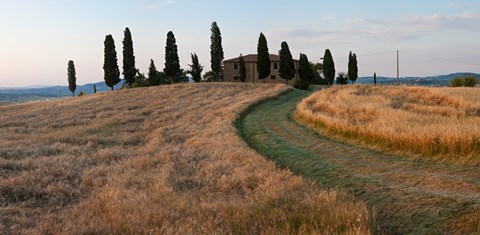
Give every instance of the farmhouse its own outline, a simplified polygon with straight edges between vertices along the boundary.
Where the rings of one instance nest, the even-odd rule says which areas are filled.
[[[287,80],[282,78],[279,73],[280,55],[270,54],[271,68],[271,73],[267,78],[263,79],[258,79],[257,64],[257,55],[255,54],[244,55],[245,64],[246,68],[246,82],[277,83],[287,83]],[[224,60],[224,81],[231,82],[240,82],[239,75],[239,57],[231,59]],[[298,72],[299,62],[298,60],[294,60],[296,71],[295,77],[292,80],[288,81],[288,84],[294,84],[295,80],[299,78]]]

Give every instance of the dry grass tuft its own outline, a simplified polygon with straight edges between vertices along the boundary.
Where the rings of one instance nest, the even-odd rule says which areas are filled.
[[[475,158],[480,152],[480,92],[474,88],[433,88],[368,86],[357,85],[351,86],[334,87],[320,91],[303,100],[297,107],[297,117],[317,125],[321,125],[334,132],[350,138],[360,138],[387,148],[406,150],[427,155],[437,154],[444,155],[466,161],[480,162]]]
[[[282,85],[211,83],[213,84],[177,85],[130,90],[86,96],[80,98],[2,106],[0,110],[0,135],[4,138],[0,144],[0,228],[3,234],[27,233],[66,234],[246,234],[293,234],[326,233],[366,234],[370,232],[372,222],[366,206],[336,191],[320,191],[312,184],[286,170],[281,170],[248,147],[238,136],[233,124],[240,113],[250,105],[264,98],[273,96],[289,88]]]

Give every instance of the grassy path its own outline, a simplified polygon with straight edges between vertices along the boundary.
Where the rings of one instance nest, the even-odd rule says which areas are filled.
[[[316,133],[293,120],[292,115],[298,102],[310,92],[296,90],[283,95],[277,99],[256,106],[243,118],[236,123],[240,133],[249,144],[267,158],[275,162],[281,167],[288,168],[296,174],[312,179],[321,187],[342,189],[367,203],[370,207],[375,208],[377,220],[383,233],[396,234],[431,234],[480,232],[480,168],[427,161],[421,161],[392,155],[342,143]]]

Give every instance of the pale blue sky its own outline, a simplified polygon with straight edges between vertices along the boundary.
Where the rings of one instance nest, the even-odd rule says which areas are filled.
[[[106,34],[112,34],[115,40],[119,62],[121,68],[123,31],[125,27],[129,27],[133,36],[137,67],[143,72],[147,71],[150,58],[154,59],[158,68],[163,69],[166,34],[171,30],[176,35],[181,65],[185,70],[190,62],[190,53],[197,53],[207,72],[210,68],[210,23],[216,20],[222,32],[224,50],[226,59],[255,52],[260,31],[266,35],[270,52],[275,53],[279,50],[281,41],[287,41],[295,58],[302,52],[307,54],[310,60],[318,63],[327,47],[332,51],[337,71],[346,71],[348,51],[357,53],[360,76],[370,75],[374,73],[385,76],[396,76],[395,50],[400,50],[401,64],[401,76],[428,76],[463,71],[480,73],[480,0],[397,0],[393,1],[379,0],[332,0],[328,1],[286,0],[122,0],[17,0],[0,0],[0,87],[43,84],[50,85],[66,85],[67,60],[74,59],[77,71],[77,83],[81,84],[103,80],[103,42]],[[417,56],[412,54],[426,55],[438,58],[445,58],[464,63],[456,63]]]

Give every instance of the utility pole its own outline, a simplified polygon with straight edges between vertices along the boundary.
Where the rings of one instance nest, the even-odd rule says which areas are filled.
[[[399,85],[399,50],[397,50],[397,85]]]

